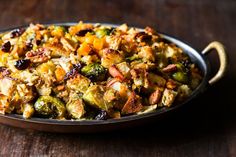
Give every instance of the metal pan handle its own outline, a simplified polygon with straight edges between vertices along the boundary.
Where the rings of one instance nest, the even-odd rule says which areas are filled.
[[[215,49],[218,54],[220,63],[220,66],[217,73],[209,80],[209,84],[212,85],[220,80],[225,74],[227,67],[228,61],[226,53],[224,47],[221,43],[217,41],[214,41],[210,43],[202,52],[202,54],[206,55],[210,52],[212,52],[209,50]]]

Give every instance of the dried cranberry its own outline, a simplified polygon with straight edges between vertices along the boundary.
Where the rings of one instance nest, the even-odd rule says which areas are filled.
[[[78,73],[79,75],[80,69],[81,71],[82,65],[80,63],[76,63],[78,64],[75,64],[73,68],[68,72],[67,72],[65,77],[64,80],[65,80],[75,77]]]
[[[172,64],[173,62],[171,57],[168,57],[167,60],[168,64]]]
[[[74,65],[74,69],[75,68],[79,70],[82,68],[82,64],[80,63],[78,63]]]
[[[23,70],[29,67],[30,63],[31,63],[29,59],[22,59],[17,61],[16,61],[14,65],[15,65],[15,67],[19,70]]]
[[[135,37],[138,41],[139,42],[149,42],[152,38],[152,36],[147,34],[148,33],[142,32],[138,32],[135,36]]]
[[[41,40],[36,40],[36,45],[40,45],[41,44]]]
[[[25,29],[21,28],[17,29],[16,29],[11,32],[10,37],[11,38],[19,37],[21,35],[25,32]]]
[[[77,36],[85,36],[88,32],[92,32],[94,30],[90,29],[83,29],[85,30],[81,30],[76,33]]]
[[[4,43],[2,46],[1,50],[4,52],[9,52],[11,48],[11,44],[9,40],[8,42]]]
[[[185,60],[180,61],[180,62],[185,68],[189,68],[191,64],[192,64],[190,60],[187,59]]]
[[[74,68],[72,69],[68,72],[67,71],[65,78],[64,76],[64,80],[66,80],[72,78],[78,74],[80,72],[76,71],[78,70]]]
[[[97,120],[105,120],[109,118],[109,115],[108,114],[105,110],[101,110],[97,115],[95,118]]]
[[[27,42],[26,44],[27,50],[31,50],[33,48],[33,44],[31,42]]]

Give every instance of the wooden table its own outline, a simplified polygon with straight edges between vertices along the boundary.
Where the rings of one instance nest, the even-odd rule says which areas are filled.
[[[40,132],[30,130],[26,130],[0,125],[0,156],[53,156],[86,156],[91,157],[95,156],[120,157],[144,156],[173,157],[178,156],[185,157],[221,157],[236,156],[236,99],[235,95],[236,65],[233,61],[236,61],[236,1],[234,0],[167,0],[128,0],[130,1],[122,0],[118,1],[104,0],[97,1],[87,0],[72,0],[68,1],[64,0],[5,0],[7,1],[0,0],[0,29],[22,25],[32,22],[38,22],[42,23],[51,22],[56,22],[77,21],[81,20],[93,22],[103,22],[121,24],[127,22],[131,25],[142,27],[148,25],[156,28],[160,31],[169,33],[189,43],[195,48],[202,50],[210,41],[217,40],[222,42],[225,46],[230,59],[229,70],[225,78],[207,90],[205,94],[183,109],[175,114],[159,122],[153,123],[149,125],[128,130],[107,133],[91,134],[59,134]],[[214,73],[218,67],[218,62],[216,54],[212,53],[209,57],[212,63]]]

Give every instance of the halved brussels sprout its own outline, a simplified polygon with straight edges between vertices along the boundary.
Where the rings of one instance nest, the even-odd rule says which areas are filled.
[[[82,100],[80,99],[72,99],[74,100],[70,100],[66,105],[66,108],[68,112],[71,117],[77,119],[81,118],[84,114],[85,112],[84,108],[84,104]]]
[[[187,83],[188,81],[188,77],[186,73],[182,72],[177,72],[172,74],[173,79],[179,82],[183,83]]]
[[[108,110],[111,106],[111,104],[110,104],[104,100],[103,96],[104,96],[105,91],[105,87],[100,85],[94,85],[90,87],[89,87],[87,91],[85,92],[83,96],[83,100],[89,104],[90,105],[103,110]]]
[[[64,103],[60,101],[60,99],[52,97],[53,96],[40,96],[37,100],[34,105],[34,107],[37,113],[38,114],[46,117],[50,117],[63,118],[65,114],[66,109]]]
[[[88,88],[90,84],[91,81],[87,78],[82,75],[78,74],[75,77],[68,80],[67,79],[67,83],[66,85],[68,89],[84,93]]]
[[[149,73],[148,75],[148,79],[151,83],[153,86],[164,87],[166,83],[166,80],[162,77],[153,73]]]
[[[101,65],[97,63],[93,63],[91,64],[90,64],[86,66],[84,66],[81,70],[82,74],[89,78],[90,79],[94,81],[103,81],[105,77],[106,73],[106,69]]]

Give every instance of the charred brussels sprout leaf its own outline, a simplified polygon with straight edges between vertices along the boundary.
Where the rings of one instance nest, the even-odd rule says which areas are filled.
[[[101,65],[97,63],[93,63],[91,64],[90,64],[86,66],[81,69],[82,74],[87,77],[93,81],[100,81],[104,80],[106,73],[107,70]]]
[[[80,99],[75,99],[70,101],[66,104],[66,108],[68,112],[71,117],[77,119],[81,118],[84,114],[85,112],[84,108],[84,104],[82,100]]]
[[[106,110],[107,111],[111,106],[112,108],[112,105],[106,102],[103,97],[104,97],[105,90],[106,90],[104,86],[98,85],[94,85],[90,87],[89,87],[87,91],[85,92],[83,96],[83,100],[88,104],[98,109]]]
[[[135,55],[128,57],[126,59],[127,62],[131,62],[137,60],[141,59],[140,58],[139,56],[135,54]]]
[[[42,96],[38,98],[38,99],[34,105],[34,107],[37,113],[38,114],[42,116],[48,117],[52,117],[63,118],[66,110],[65,105],[57,98],[56,98],[49,96]]]
[[[104,29],[99,29],[95,32],[97,37],[100,38],[101,38],[107,35],[111,35],[110,34],[112,30],[113,29],[106,28],[102,28]]]
[[[182,72],[177,72],[172,74],[173,79],[179,82],[183,83],[187,83],[188,81],[188,77],[186,73]]]

